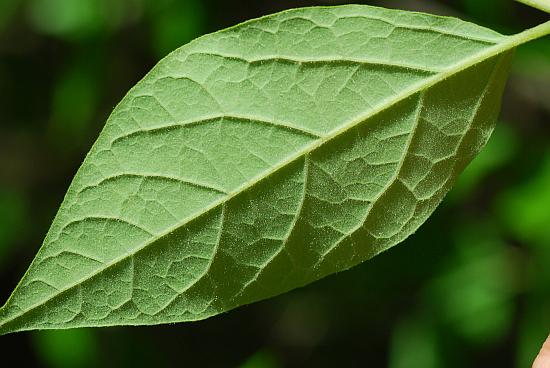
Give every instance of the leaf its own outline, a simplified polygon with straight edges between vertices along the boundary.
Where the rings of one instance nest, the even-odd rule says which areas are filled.
[[[364,6],[295,9],[255,20],[198,39],[170,54],[127,94],[113,112],[74,179],[39,253],[0,313],[1,333],[33,329],[120,325],[144,325],[204,319],[236,307],[285,292],[364,261],[407,238],[428,218],[447,192],[458,174],[486,143],[495,123],[512,50],[516,45],[547,33],[547,24],[510,38],[457,19]]]

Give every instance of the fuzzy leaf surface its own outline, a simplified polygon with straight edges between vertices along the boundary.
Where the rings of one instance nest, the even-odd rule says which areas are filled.
[[[513,45],[508,37],[457,19],[364,6],[295,9],[255,20],[197,39],[167,56],[123,98],[109,119],[75,177],[42,246],[24,277],[0,312],[0,333],[22,330],[89,326],[138,325],[198,320],[299,287],[362,262],[407,238],[429,217],[451,187],[456,177],[488,140],[498,114]]]

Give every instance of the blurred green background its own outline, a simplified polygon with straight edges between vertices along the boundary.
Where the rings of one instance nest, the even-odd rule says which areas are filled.
[[[248,368],[362,366],[401,368],[408,367],[528,367],[550,329],[550,36],[518,49],[498,128],[483,153],[470,165],[451,194],[431,219],[404,243],[358,267],[274,299],[247,306],[206,321],[169,326],[33,332],[0,337],[3,366],[80,367],[126,367],[155,366],[244,367]],[[5,300],[33,258],[75,172],[117,101],[166,53],[198,36],[254,17],[297,6],[338,4],[346,2],[293,0],[263,1],[163,0],[0,0],[0,299]],[[544,21],[548,16],[509,0],[397,1],[365,1],[370,4],[459,16],[509,34]]]

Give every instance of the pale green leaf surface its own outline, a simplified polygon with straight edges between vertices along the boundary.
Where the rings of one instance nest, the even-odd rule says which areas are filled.
[[[117,106],[73,181],[40,251],[0,314],[1,333],[31,329],[150,324],[198,320],[299,287],[330,274],[351,267],[404,240],[426,220],[447,193],[458,174],[485,144],[496,121],[512,48],[521,41],[456,19],[363,6],[297,9],[258,19],[193,41],[164,58]]]

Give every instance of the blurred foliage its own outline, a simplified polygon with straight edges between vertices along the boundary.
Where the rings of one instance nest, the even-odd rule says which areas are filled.
[[[502,119],[485,150],[469,166],[438,212],[409,240],[369,262],[296,291],[201,322],[168,326],[32,332],[1,337],[4,348],[17,365],[50,367],[237,366],[246,368],[359,366],[420,367],[528,367],[550,329],[550,73],[550,39],[545,38],[519,48],[503,106]],[[0,259],[1,295],[7,296],[35,254],[74,173],[116,103],[162,56],[197,36],[255,17],[296,6],[337,4],[346,1],[283,0],[279,1],[153,0],[0,0],[0,112]],[[547,16],[508,0],[449,0],[445,1],[383,0],[366,3],[456,15],[510,34],[544,21]]]
[[[517,51],[515,64],[516,66],[515,71],[516,73],[526,75],[530,77],[542,77],[546,79],[550,79],[550,40],[544,38],[526,44]]]
[[[454,187],[448,198],[449,201],[461,201],[474,192],[487,176],[499,169],[510,163],[517,154],[518,139],[510,126],[503,122],[499,122],[486,146],[469,166],[463,172]]]
[[[442,322],[456,334],[476,345],[489,345],[506,334],[511,325],[513,313],[513,305],[512,298],[515,293],[515,280],[517,279],[513,255],[498,238],[498,234],[489,230],[490,223],[485,223],[481,226],[465,222],[459,228],[454,229],[455,249],[453,256],[448,258],[442,266],[438,276],[427,285],[426,303],[433,304]]]
[[[521,240],[532,246],[539,246],[542,253],[546,253],[550,256],[550,249],[548,246],[550,239],[550,149],[547,154],[541,158],[539,166],[524,182],[517,186],[504,191],[497,202],[497,213],[501,216],[509,231]]]
[[[8,26],[16,10],[18,5],[18,1],[16,0],[4,0],[0,2],[0,32],[7,26]]]
[[[87,130],[92,121],[95,112],[98,108],[99,92],[99,83],[98,78],[94,77],[97,73],[89,62],[83,61],[71,65],[70,69],[63,72],[58,79],[56,84],[53,89],[52,96],[50,119],[50,137],[54,141],[54,145],[58,147],[67,147],[64,142],[76,140],[80,144],[84,137],[83,135]]]
[[[21,192],[0,187],[0,267],[2,266],[5,260],[9,258],[9,252],[11,251],[11,247],[20,232],[24,230],[26,219],[26,212],[27,210],[24,196]]]
[[[152,47],[157,57],[162,57],[176,48],[190,41],[205,31],[206,13],[203,3],[198,0],[175,1],[173,0],[157,0],[159,1],[149,2],[147,9],[151,24],[152,36]]]
[[[264,350],[260,350],[252,355],[248,360],[239,367],[242,368],[275,368],[280,367],[276,359],[272,353],[268,351]]]
[[[485,25],[494,28],[501,28],[498,30],[502,31],[505,26],[503,28],[503,22],[508,21],[510,16],[513,3],[511,1],[493,0],[485,0],[481,1],[477,0],[462,0],[465,13],[470,17],[475,18],[477,23],[485,23]]]
[[[142,0],[81,0],[77,1],[59,0],[30,0],[28,6],[28,18],[32,27],[38,32],[59,37],[77,42],[87,38],[91,38],[111,33],[127,21],[140,13],[142,5]]]
[[[34,345],[39,356],[46,366],[63,368],[78,367],[91,367],[96,366],[98,362],[99,352],[95,333],[89,329],[75,329],[73,330],[49,330],[37,332],[33,334]]]
[[[414,319],[401,321],[397,323],[392,336],[389,368],[406,368],[413,367],[436,368],[442,366],[437,344],[437,338],[434,327],[429,320],[421,317],[418,317]]]

